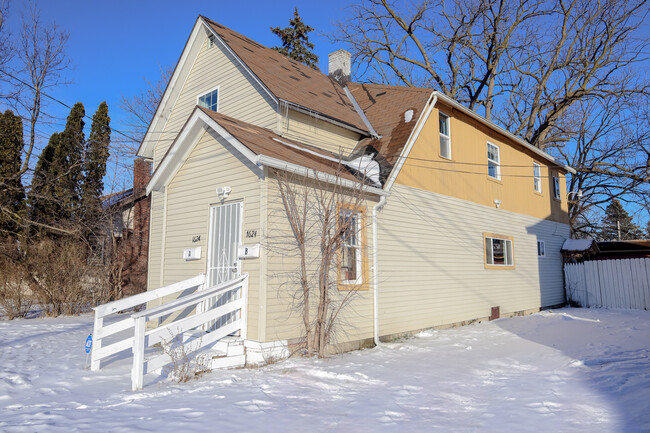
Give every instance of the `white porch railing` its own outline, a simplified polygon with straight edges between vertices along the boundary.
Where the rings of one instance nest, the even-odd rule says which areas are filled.
[[[173,339],[185,332],[195,329],[205,329],[217,319],[227,315],[230,319],[228,323],[204,335],[199,339],[185,343],[184,353],[190,353],[214,343],[224,337],[239,331],[242,338],[246,338],[246,309],[248,293],[248,274],[204,290],[205,275],[201,274],[196,277],[161,288],[99,306],[95,308],[94,339],[91,360],[91,370],[99,370],[102,360],[110,356],[131,348],[133,355],[132,382],[132,390],[142,389],[145,374],[161,368],[172,361],[168,354],[159,354],[148,360],[144,358],[145,349],[165,340]],[[111,324],[104,326],[104,321],[107,317],[141,304],[181,292],[180,296],[172,301],[131,315]],[[168,323],[153,329],[146,330],[146,322],[157,319],[165,319]],[[235,290],[238,295],[225,297],[229,302],[219,305],[213,301],[221,295]],[[108,345],[103,345],[103,340],[123,331],[127,335]],[[174,314],[192,310],[190,315]]]

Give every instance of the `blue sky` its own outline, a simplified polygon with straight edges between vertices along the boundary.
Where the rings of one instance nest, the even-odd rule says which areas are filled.
[[[114,129],[121,130],[123,117],[118,106],[121,95],[134,95],[146,86],[145,79],[156,81],[162,68],[175,65],[198,15],[204,15],[267,46],[279,45],[279,38],[270,32],[269,26],[287,27],[296,5],[305,23],[317,29],[310,36],[320,61],[321,69],[327,69],[327,54],[339,48],[328,41],[325,34],[333,30],[332,22],[342,17],[349,1],[333,0],[326,2],[267,1],[241,2],[214,0],[169,1],[117,0],[110,1],[86,0],[41,0],[38,4],[44,24],[53,22],[70,33],[67,53],[71,60],[71,68],[66,77],[72,84],[53,90],[52,95],[71,106],[79,101],[84,104],[87,114],[91,116],[103,100],[107,101]],[[69,109],[54,102],[48,102],[45,112],[57,118],[50,127],[43,126],[39,132],[45,137],[63,128]],[[14,34],[19,31],[22,11],[27,4],[27,0],[13,0],[10,5],[9,28]]]

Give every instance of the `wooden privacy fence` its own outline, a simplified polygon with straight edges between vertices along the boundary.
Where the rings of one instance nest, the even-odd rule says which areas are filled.
[[[568,301],[573,302],[583,307],[596,307],[650,310],[650,258],[640,258],[638,259],[628,259],[589,261],[581,263],[568,263],[564,265],[565,287]]]

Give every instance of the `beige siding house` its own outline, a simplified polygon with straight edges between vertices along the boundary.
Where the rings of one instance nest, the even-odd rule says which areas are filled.
[[[272,246],[272,240],[291,235],[278,190],[277,174],[290,172],[294,183],[307,186],[315,178],[352,187],[361,184],[365,195],[358,217],[366,221],[359,234],[358,267],[338,271],[341,292],[354,286],[358,292],[342,316],[343,328],[332,342],[337,351],[427,328],[534,311],[565,302],[560,249],[569,232],[564,176],[574,170],[441,94],[431,90],[350,82],[344,53],[338,52],[334,59],[344,58],[343,66],[330,63],[331,76],[312,70],[202,16],[198,17],[138,154],[153,161],[155,169],[147,190],[152,195],[148,284],[149,291],[205,272],[210,285],[246,273],[249,279],[245,338],[260,349],[297,346],[305,332],[286,275],[297,267],[297,258]],[[357,161],[362,155],[376,171],[372,176],[352,168],[341,173],[340,162]],[[238,246],[259,247],[259,255],[241,257]]]

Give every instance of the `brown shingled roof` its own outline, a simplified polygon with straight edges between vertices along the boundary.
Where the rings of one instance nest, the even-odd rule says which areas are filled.
[[[205,17],[201,16],[202,18],[276,97],[317,112],[366,132],[367,128],[339,84],[322,73],[291,59]]]
[[[357,148],[370,145],[392,166],[395,165],[420,115],[432,93],[432,89],[415,88],[373,84],[350,83],[349,88],[355,99],[373,127],[382,138],[378,140],[368,138],[359,142]],[[405,122],[405,113],[409,110],[414,110],[410,122]]]
[[[339,166],[338,156],[330,152],[277,135],[271,130],[247,123],[205,108],[198,106],[196,107],[213,119],[231,135],[256,155],[263,155],[324,173],[338,175],[349,180],[360,181],[344,166]]]

